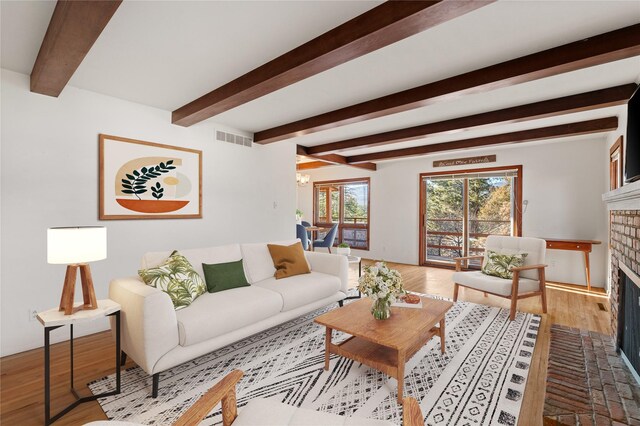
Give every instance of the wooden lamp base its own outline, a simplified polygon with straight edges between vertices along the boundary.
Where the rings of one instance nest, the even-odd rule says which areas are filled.
[[[92,310],[98,307],[92,280],[90,268],[88,264],[73,264],[67,266],[63,290],[60,303],[59,311],[64,311],[64,315],[70,315],[74,313],[74,305],[75,287],[77,276],[77,270],[80,269],[82,287],[83,299],[84,304],[80,307],[76,308],[75,310]]]

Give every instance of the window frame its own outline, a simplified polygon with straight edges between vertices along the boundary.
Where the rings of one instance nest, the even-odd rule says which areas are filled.
[[[367,188],[367,224],[347,223],[343,222],[344,216],[344,191],[340,188],[339,203],[339,209],[338,230],[334,244],[336,246],[342,242],[342,232],[345,227],[348,229],[366,229],[367,234],[366,247],[352,247],[352,249],[357,250],[369,251],[371,244],[370,239],[371,217],[371,186],[370,177],[363,177],[361,178],[338,179],[323,181],[319,181],[313,182],[313,225],[320,227],[328,227],[333,226],[334,222],[319,222],[317,215],[319,208],[318,204],[320,187],[327,186],[334,184],[341,187],[347,184],[353,183],[366,184]],[[326,203],[326,214],[331,221],[330,203]],[[327,190],[325,195],[329,200],[331,191]]]

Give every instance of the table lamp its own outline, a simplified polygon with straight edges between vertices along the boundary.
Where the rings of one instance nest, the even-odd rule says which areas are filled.
[[[80,269],[84,305],[76,309],[97,309],[97,303],[90,270],[88,262],[105,259],[107,253],[106,228],[99,226],[88,226],[86,227],[63,227],[49,228],[47,232],[47,259],[49,264],[66,264],[67,266],[64,284],[59,310],[64,312],[66,316],[74,313],[74,296],[77,277],[77,270]]]

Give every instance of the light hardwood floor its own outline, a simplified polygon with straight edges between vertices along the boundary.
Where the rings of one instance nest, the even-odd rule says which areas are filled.
[[[541,414],[543,407],[550,325],[556,323],[605,333],[609,332],[608,298],[601,292],[587,293],[577,286],[548,286],[548,314],[543,316],[539,337],[535,349],[519,422],[523,426],[542,424]],[[0,425],[44,425],[43,350],[37,349],[0,359]],[[75,352],[75,387],[83,394],[89,394],[86,384],[91,381],[113,373],[115,346],[108,331],[76,339]],[[389,263],[389,266],[399,269],[405,281],[405,287],[409,290],[448,297],[452,297],[453,287],[451,279],[452,270]],[[52,347],[52,406],[55,412],[73,400],[68,391],[69,364],[68,360],[69,346],[67,342]],[[80,425],[87,422],[106,418],[98,403],[92,402],[81,405],[56,422],[55,425]],[[509,300],[492,296],[484,297],[481,292],[460,288],[460,300],[509,308]],[[518,305],[518,310],[542,314],[539,298],[522,299]],[[354,284],[358,273],[351,270],[351,279]],[[608,311],[602,311],[597,303],[602,303]],[[133,365],[130,359],[125,366],[129,367]]]

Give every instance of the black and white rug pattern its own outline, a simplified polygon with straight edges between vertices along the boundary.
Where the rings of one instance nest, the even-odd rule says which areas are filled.
[[[151,377],[135,366],[122,373],[122,392],[118,395],[100,399],[101,406],[110,419],[148,424],[170,424],[218,380],[233,369],[242,369],[245,374],[237,388],[239,410],[253,398],[268,398],[291,405],[343,415],[382,419],[401,424],[403,408],[397,402],[397,381],[384,374],[359,363],[337,356],[332,356],[330,370],[324,371],[324,328],[312,322],[316,316],[335,308],[337,304],[313,312],[223,348],[162,373],[158,398],[151,399]],[[425,425],[513,425],[517,423],[532,356],[540,323],[540,316],[519,312],[511,323],[508,310],[459,301],[448,313],[446,319],[446,353],[441,355],[439,338],[433,338],[405,366],[405,395],[418,399],[425,418]],[[89,384],[94,394],[113,389],[115,374]],[[222,424],[219,406],[203,421],[202,425]],[[334,341],[346,338],[334,331]]]

